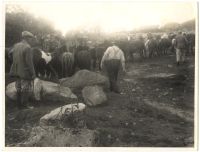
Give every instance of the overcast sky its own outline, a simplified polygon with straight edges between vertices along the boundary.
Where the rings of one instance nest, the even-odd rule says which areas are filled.
[[[63,34],[69,30],[78,28],[82,26],[89,28],[99,25],[104,31],[109,32],[124,30],[129,30],[143,26],[154,25],[162,25],[169,22],[176,22],[181,23],[188,20],[195,18],[196,8],[196,3],[184,2],[141,2],[107,2],[63,2],[61,3],[49,2],[41,3],[43,2],[35,3],[31,2],[27,3],[20,3],[21,6],[37,16],[45,17],[54,23],[56,29],[60,30]]]

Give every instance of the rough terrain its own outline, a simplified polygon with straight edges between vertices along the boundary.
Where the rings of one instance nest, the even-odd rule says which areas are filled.
[[[192,147],[194,143],[193,135],[194,137],[194,57],[190,56],[187,57],[186,63],[177,67],[175,63],[175,55],[167,55],[169,56],[156,57],[154,58],[127,64],[127,74],[120,74],[119,80],[119,84],[122,94],[107,93],[108,101],[106,104],[95,107],[87,107],[85,112],[80,115],[74,116],[63,121],[62,126],[77,129],[76,122],[81,120],[83,123],[82,127],[95,131],[95,137],[93,142],[93,146],[108,146],[121,147],[125,146],[132,147]],[[15,146],[19,143],[25,142],[30,135],[31,129],[39,125],[39,121],[42,116],[54,109],[64,104],[55,102],[49,103],[46,101],[42,101],[39,107],[29,110],[19,111],[14,104],[6,98],[5,129],[5,141],[6,146]],[[13,80],[6,75],[6,85]],[[82,98],[78,100],[81,102]]]

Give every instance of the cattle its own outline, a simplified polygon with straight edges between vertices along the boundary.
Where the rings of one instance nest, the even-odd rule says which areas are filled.
[[[89,50],[91,57],[91,62],[92,70],[95,70],[96,68],[96,48],[94,47],[90,48]]]
[[[188,54],[190,54],[194,55],[195,49],[195,34],[193,33],[187,33],[186,36],[188,43]]]
[[[155,56],[158,55],[158,44],[156,40],[152,38],[153,39],[149,39],[145,42],[145,46],[146,56],[148,58],[150,58]]]
[[[140,59],[141,58],[145,57],[145,51],[144,53],[145,48],[144,43],[142,38],[138,38],[140,39],[136,38],[138,39],[132,40],[130,41],[128,47],[128,51],[127,49],[129,57],[132,62],[134,59],[133,53],[134,54],[138,54],[140,55]]]
[[[98,70],[101,70],[101,66],[100,66],[103,55],[106,50],[106,47],[101,46],[97,46],[99,47],[96,47],[92,55],[93,55],[94,59],[94,68],[96,68],[97,66]]]
[[[62,64],[62,77],[67,77],[65,76],[69,77],[73,75],[74,69],[74,55],[70,52],[64,52],[61,56],[62,60],[61,58],[62,62],[61,60]]]
[[[33,55],[34,69],[35,67],[36,76],[39,77],[45,78],[49,78],[54,77],[52,76],[58,77],[56,72],[54,68],[52,67],[51,62],[53,58],[53,54],[49,53],[47,53],[39,48],[38,48],[34,47],[36,48],[32,48]]]
[[[90,50],[83,50],[81,51],[76,52],[75,59],[75,68],[78,67],[80,69],[84,69],[91,70],[91,58],[92,60],[91,55],[89,51]]]
[[[119,47],[124,53],[124,55],[127,62],[129,59],[129,42],[131,41],[125,40],[119,40],[117,43],[117,44]]]
[[[59,79],[65,77],[65,76],[69,76],[72,75],[74,70],[69,70],[71,71],[66,70],[67,67],[72,67],[70,66],[69,65],[69,60],[71,64],[74,64],[70,61],[74,60],[73,58],[72,60],[68,57],[72,56],[70,55],[74,56],[73,53],[68,51],[66,47],[66,45],[64,45],[60,47],[53,51],[52,55],[53,57],[51,62],[50,63],[53,68],[53,70],[54,68],[57,74],[57,76]]]
[[[172,48],[172,40],[169,39],[169,38],[163,37],[165,38],[161,38],[158,43],[158,50],[159,50],[158,54],[161,55],[167,55],[169,50],[173,49]]]

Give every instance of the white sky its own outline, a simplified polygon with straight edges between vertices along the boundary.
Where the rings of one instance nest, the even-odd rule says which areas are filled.
[[[196,3],[184,2],[141,2],[110,2],[99,2],[94,2],[44,2],[40,2],[34,3],[32,2],[20,4],[29,11],[37,16],[45,17],[46,18],[54,23],[56,29],[60,30],[63,34],[68,31],[72,29],[76,29],[82,27],[88,28],[89,29],[95,26],[100,26],[103,30],[107,32],[111,32],[123,30],[129,30],[143,26],[152,25],[162,25],[169,22],[177,22],[179,23],[195,18],[196,8]]]

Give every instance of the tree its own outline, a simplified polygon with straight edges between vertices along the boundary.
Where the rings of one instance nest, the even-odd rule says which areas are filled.
[[[39,38],[40,38],[48,34],[56,33],[52,23],[42,18],[36,18],[31,14],[25,11],[18,6],[14,5],[15,6],[11,5],[12,6],[7,6],[6,11],[6,18],[5,25],[6,23],[5,34],[5,41],[6,47],[10,47],[17,42],[19,42],[21,38],[21,33],[26,30],[31,32]]]

